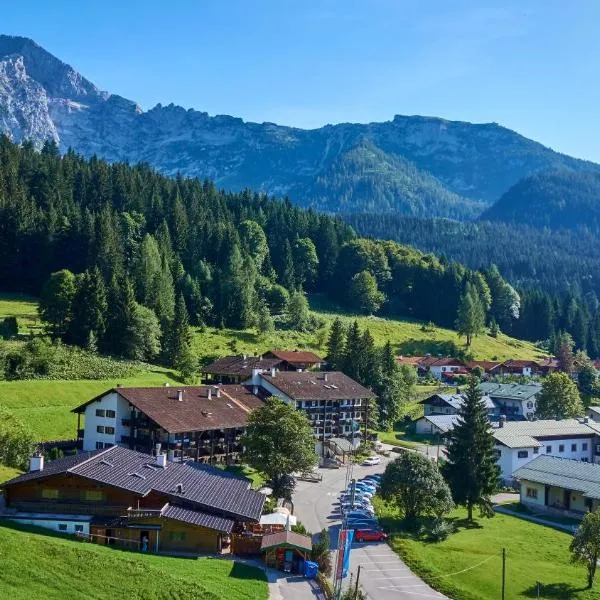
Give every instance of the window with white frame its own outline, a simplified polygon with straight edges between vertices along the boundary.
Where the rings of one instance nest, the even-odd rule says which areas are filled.
[[[528,456],[528,451],[526,450],[519,450],[518,453],[518,458],[520,459],[527,458]]]
[[[527,498],[536,499],[537,499],[538,495],[538,491],[537,488],[535,488],[527,487],[526,492],[526,494]]]

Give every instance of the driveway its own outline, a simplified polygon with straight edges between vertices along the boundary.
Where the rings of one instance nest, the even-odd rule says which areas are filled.
[[[386,543],[371,543],[369,544],[354,544],[351,553],[351,571],[355,576],[359,565],[361,566],[360,583],[371,600],[426,599],[434,599],[439,600],[447,598],[431,588],[410,571]],[[298,482],[294,496],[295,514],[308,530],[317,533],[326,527],[330,532],[332,548],[336,549],[341,520],[335,506],[339,492],[346,486],[346,468],[338,470],[330,469],[320,469],[324,479],[321,483]],[[387,461],[395,459],[393,454],[390,458],[382,458],[382,463],[375,467],[353,466],[353,477],[357,479],[371,473],[384,472]]]

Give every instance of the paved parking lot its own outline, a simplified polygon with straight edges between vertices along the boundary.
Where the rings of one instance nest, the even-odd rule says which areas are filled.
[[[432,589],[409,570],[405,565],[386,543],[354,544],[351,554],[351,570],[355,575],[360,564],[361,568],[360,582],[371,600],[428,599],[444,600],[446,597]],[[319,469],[324,478],[321,483],[298,482],[294,496],[295,513],[309,531],[318,532],[325,528],[330,531],[332,547],[336,548],[341,521],[341,517],[336,507],[338,493],[346,486],[346,470]],[[353,476],[358,479],[368,474],[383,472],[387,461],[392,459],[383,458],[382,463],[374,467],[355,466]]]

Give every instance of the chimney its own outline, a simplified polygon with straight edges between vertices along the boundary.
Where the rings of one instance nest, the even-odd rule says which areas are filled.
[[[168,461],[173,462],[174,462],[175,458],[175,455],[174,450],[170,449],[169,451],[168,449],[167,455]]]
[[[215,386],[216,392],[216,397],[219,398],[220,398],[221,394],[221,390],[219,386]]]
[[[504,427],[504,426],[506,422],[506,416],[502,414],[499,417],[499,426],[500,428]]]
[[[116,386],[117,388],[121,388],[124,386],[120,383],[117,383]]]
[[[161,454],[161,448],[162,446],[160,442],[159,442],[155,444],[155,455],[157,456]]]
[[[583,423],[585,424],[589,423],[589,416],[588,418],[587,416],[583,418]]]
[[[209,386],[207,389],[207,396],[208,400],[211,400],[212,398],[212,387]]]
[[[324,373],[324,381],[327,382],[328,380],[328,374],[326,373]]]
[[[170,387],[170,386],[169,382],[165,382],[163,385],[165,386],[163,387]]]
[[[41,453],[36,453],[30,457],[29,462],[29,472],[43,471],[44,467],[44,457]]]
[[[276,376],[276,369],[277,368],[273,367],[271,369],[271,376],[274,377]]]
[[[243,359],[244,361],[247,360],[247,354],[243,354]]]
[[[259,389],[258,385],[254,385],[253,388],[253,395],[258,396],[258,393]]]
[[[177,400],[181,402],[183,399],[183,390],[179,389],[178,391],[177,389]]]
[[[166,468],[167,464],[167,458],[166,454],[162,453],[158,453],[156,457],[156,465],[164,469]]]

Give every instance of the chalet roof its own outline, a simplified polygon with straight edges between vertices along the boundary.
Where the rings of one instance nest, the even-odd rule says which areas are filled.
[[[532,360],[510,359],[503,362],[501,366],[517,368],[534,367],[539,367],[539,362]]]
[[[74,409],[73,412],[82,412],[89,403],[99,400],[108,393],[115,392],[169,433],[189,432],[241,427],[245,426],[249,414],[253,409],[262,405],[261,400],[252,394],[250,389],[242,385],[223,385],[217,386],[145,387],[123,387],[113,388]],[[182,401],[178,400],[178,391],[182,391]]]
[[[540,440],[548,440],[554,438],[568,436],[587,436],[591,437],[595,435],[595,430],[588,424],[575,419],[550,420],[524,421],[513,421],[507,422],[501,427],[496,428],[493,433],[496,440],[501,444],[511,448],[539,447],[543,445]]]
[[[541,384],[533,383],[528,384],[508,383],[481,382],[479,387],[483,394],[490,396],[493,400],[500,399],[527,401],[527,400],[534,399],[541,390]]]
[[[269,370],[278,366],[282,361],[277,358],[266,358],[262,356],[256,356],[237,355],[233,356],[227,356],[219,358],[212,363],[203,368],[203,372],[207,374],[227,376],[251,377],[253,369],[260,369]]]
[[[482,368],[484,372],[488,372],[495,369],[503,363],[496,361],[474,360],[465,362],[465,366],[469,369],[473,369],[478,366]]]
[[[464,404],[464,396],[460,394],[435,394],[418,402],[425,405],[437,397],[453,408],[457,410]],[[489,396],[485,395],[482,398],[486,409],[491,410],[495,409],[495,405]]]
[[[455,414],[456,415],[430,415],[422,417],[424,419],[429,422],[433,425],[443,433],[453,430],[459,420],[460,416]]]
[[[421,366],[422,361],[427,357],[419,356],[396,356],[396,362],[401,365],[411,365],[416,367]]]
[[[590,411],[596,414],[596,415],[600,416],[600,406],[591,406],[587,409]]]
[[[559,361],[557,358],[549,357],[545,357],[545,358],[538,361],[537,360],[537,364],[541,367],[559,368]]]
[[[261,544],[261,550],[265,550],[271,548],[281,546],[290,546],[310,552],[312,549],[312,541],[310,536],[301,534],[287,530],[263,536]]]
[[[268,357],[272,357],[292,364],[296,363],[301,364],[315,364],[322,363],[325,361],[314,353],[309,351],[303,351],[295,350],[291,351],[274,349],[265,354]]]
[[[227,533],[231,532],[235,523],[234,520],[178,506],[169,505],[162,514],[163,517],[189,524],[205,527]]]
[[[428,364],[429,367],[448,366],[455,366],[459,367],[464,366],[464,362],[458,359],[449,357],[442,358],[438,358],[432,362]]]
[[[85,478],[109,486],[127,490],[143,497],[153,491],[168,495],[176,505],[179,502],[200,510],[214,510],[223,513],[225,517],[241,520],[259,521],[265,496],[250,489],[247,480],[213,467],[196,463],[180,463],[168,462],[164,469],[155,464],[151,456],[117,446],[100,451],[81,453],[73,457],[66,457],[49,462],[42,471],[29,472],[4,483],[1,487],[6,487],[27,481],[44,479],[50,476],[62,473]]]
[[[331,372],[288,372],[280,371],[275,376],[263,372],[258,376],[268,382],[274,387],[293,400],[337,400],[371,398],[375,396],[373,392],[364,387],[343,373],[335,371]]]
[[[546,485],[550,485],[562,488],[581,492],[587,498],[600,499],[600,466],[592,463],[556,457],[542,455],[529,462],[524,466],[516,470],[513,475],[516,479],[530,481]]]

